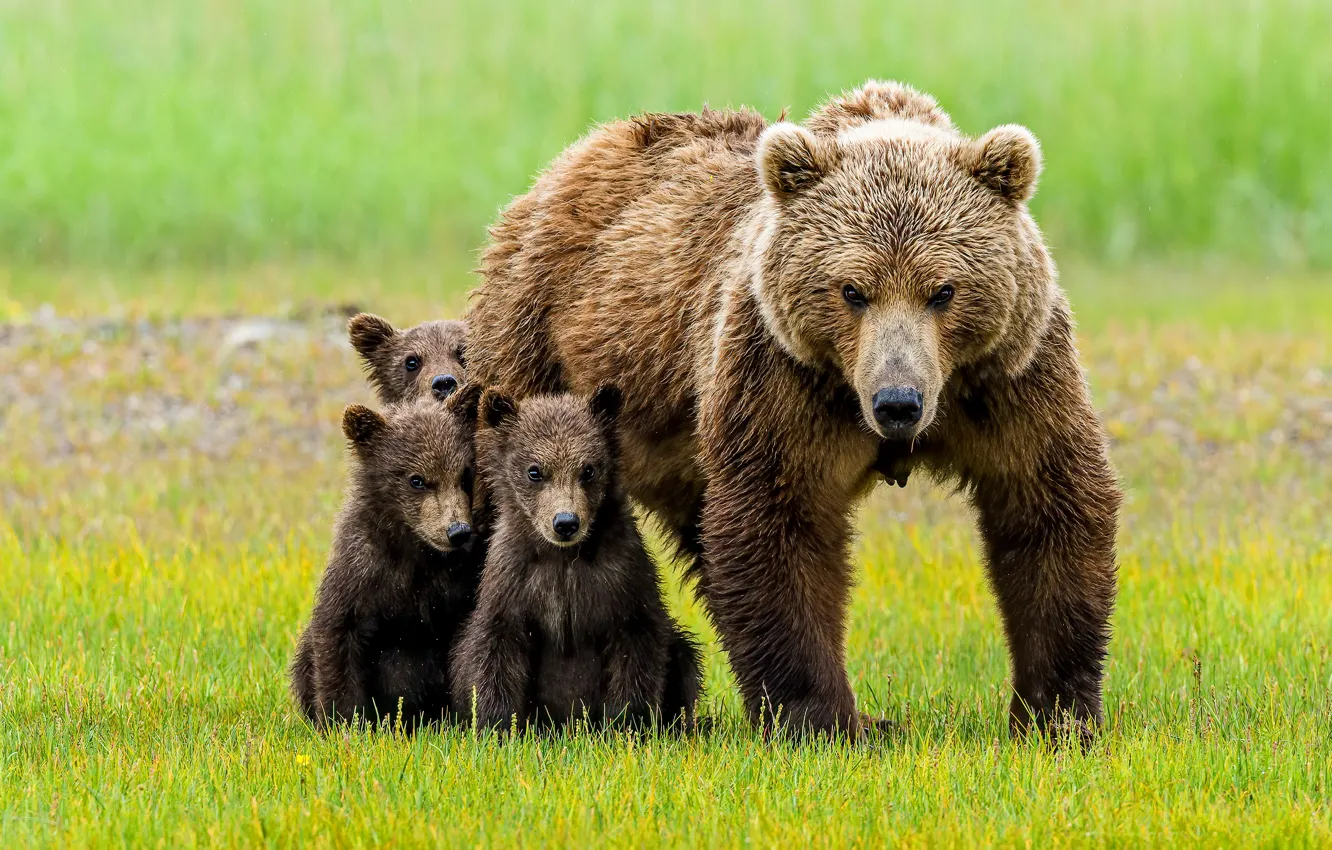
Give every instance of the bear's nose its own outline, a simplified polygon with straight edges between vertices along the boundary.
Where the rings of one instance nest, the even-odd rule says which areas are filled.
[[[553,526],[554,530],[559,537],[564,540],[568,540],[574,536],[578,531],[580,527],[580,520],[574,513],[563,512],[555,515],[553,522]]]
[[[454,375],[448,374],[434,376],[431,382],[431,389],[435,398],[439,400],[443,400],[449,397],[458,387],[458,382]]]
[[[920,420],[923,412],[923,398],[920,392],[913,387],[892,387],[879,390],[872,399],[873,411],[876,420],[883,428],[898,430],[914,425]]]
[[[456,548],[464,546],[472,537],[472,528],[468,523],[456,522],[447,527],[447,537],[451,545]]]

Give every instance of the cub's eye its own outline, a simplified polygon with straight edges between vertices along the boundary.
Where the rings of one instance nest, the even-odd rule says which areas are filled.
[[[944,284],[929,299],[928,304],[930,307],[937,308],[943,307],[951,301],[955,293],[954,287],[950,284]]]
[[[404,368],[409,372],[415,372],[420,368],[421,364],[420,358],[415,355],[409,355],[404,362]]]
[[[470,494],[472,490],[474,482],[474,471],[469,467],[464,470],[461,476],[460,485],[464,492]]]
[[[423,477],[419,475],[414,475],[409,478],[410,485],[413,489],[422,490],[426,488],[426,483]]]
[[[867,299],[854,285],[848,284],[843,287],[842,292],[843,297],[846,302],[853,307],[860,308],[867,306]]]
[[[532,465],[527,472],[529,479],[533,481],[541,481],[543,477],[540,467],[536,465]]]
[[[581,473],[580,480],[585,483],[589,483],[595,480],[597,476],[597,470],[591,465],[585,465]]]

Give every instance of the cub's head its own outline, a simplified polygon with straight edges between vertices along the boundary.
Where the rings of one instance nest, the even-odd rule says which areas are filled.
[[[572,395],[535,396],[518,403],[505,394],[488,392],[482,402],[482,417],[489,427],[486,476],[503,510],[523,516],[542,539],[558,547],[575,546],[586,538],[606,494],[615,484],[617,448],[613,429],[621,404],[620,390],[609,385],[598,388],[589,401]]]
[[[348,326],[350,341],[363,360],[369,379],[384,404],[423,397],[443,400],[453,394],[465,380],[464,357],[468,326],[462,321],[446,320],[426,322],[404,331],[397,330],[386,320],[373,314],[361,313],[351,319]]]
[[[356,479],[362,495],[383,511],[389,521],[406,524],[421,541],[444,553],[466,547],[473,541],[472,498],[475,475],[474,435],[481,387],[466,385],[444,402],[425,398],[388,405],[381,414],[358,404],[345,408],[342,427],[356,458]]]
[[[1041,169],[1041,150],[1029,130],[1013,125],[1001,126],[974,140],[959,134],[932,98],[895,83],[870,83],[825,105],[803,126],[782,122],[767,128],[756,149],[757,176],[766,190],[757,241],[758,265],[750,283],[771,333],[792,356],[805,363],[835,367],[858,395],[865,422],[887,440],[911,441],[935,421],[940,391],[956,369],[984,365],[1012,375],[1028,366],[1055,303],[1054,268],[1027,206]]]

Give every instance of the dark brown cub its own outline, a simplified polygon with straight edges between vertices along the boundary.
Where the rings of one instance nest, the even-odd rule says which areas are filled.
[[[382,402],[386,404],[422,397],[445,400],[465,382],[464,358],[468,326],[463,321],[445,320],[426,322],[404,331],[397,330],[386,320],[373,314],[361,313],[350,319],[348,328],[350,341],[363,360],[370,381]]]
[[[483,402],[482,471],[499,510],[479,595],[478,608],[453,652],[454,709],[464,716],[473,712],[479,724],[504,727],[516,717],[520,724],[560,725],[585,716],[593,722],[622,719],[631,723],[691,721],[701,687],[699,652],[693,640],[675,623],[664,608],[658,576],[619,483],[614,425],[620,406],[619,390],[603,385],[588,402],[571,395],[536,396],[517,404],[508,396],[490,393]]]
[[[448,656],[455,637],[474,607],[486,543],[472,529],[472,494],[475,465],[474,437],[480,387],[467,385],[445,402],[423,399],[390,405],[381,414],[356,404],[346,408],[342,427],[352,449],[351,479],[335,529],[334,543],[309,624],[302,636],[291,667],[292,689],[305,713],[320,726],[354,717],[375,722],[400,713],[405,726],[440,720],[451,701]]]

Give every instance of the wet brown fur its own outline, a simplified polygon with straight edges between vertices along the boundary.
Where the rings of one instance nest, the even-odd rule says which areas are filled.
[[[466,322],[454,320],[429,321],[406,330],[398,330],[386,320],[374,314],[362,313],[351,318],[348,325],[349,340],[362,359],[368,379],[383,404],[432,396],[431,383],[436,376],[453,376],[456,388],[467,380],[464,361],[467,335]],[[416,357],[417,369],[407,369],[408,357]]]
[[[302,635],[291,668],[291,688],[303,711],[320,726],[355,716],[373,722],[396,716],[402,698],[402,719],[406,727],[443,718],[451,699],[447,659],[454,639],[474,607],[486,540],[475,537],[462,548],[452,547],[446,534],[454,523],[469,523],[475,464],[474,439],[479,387],[467,384],[445,403],[425,398],[389,406],[380,414],[358,405],[348,406],[342,421],[353,459],[351,477],[335,529],[333,546],[308,627]],[[413,489],[409,479],[415,474],[424,479],[425,489]]]
[[[691,721],[702,683],[696,643],[671,619],[663,604],[657,571],[645,548],[627,500],[619,487],[614,421],[620,403],[617,389],[602,387],[588,402],[570,395],[531,397],[519,405],[503,395],[490,395],[482,405],[491,427],[481,432],[483,472],[500,508],[480,588],[478,608],[454,651],[455,710],[464,717],[474,712],[479,725],[507,727],[515,717],[520,725],[560,725],[585,717],[594,723],[617,720],[633,723]],[[571,514],[579,519],[579,532],[564,540],[553,530],[553,517]]]
[[[960,135],[933,99],[899,84],[871,82],[822,106],[803,126],[768,123],[751,111],[645,116],[602,126],[566,150],[494,225],[470,313],[469,367],[477,378],[523,397],[617,382],[627,393],[620,428],[624,487],[701,558],[699,585],[753,716],[778,705],[789,727],[853,731],[861,725],[844,667],[845,612],[853,573],[847,559],[854,507],[880,475],[904,482],[913,468],[963,487],[976,509],[1011,654],[1013,729],[1020,732],[1065,716],[1087,735],[1101,717],[1103,667],[1116,591],[1114,542],[1120,493],[1075,350],[1071,313],[1039,230],[1026,207],[1042,164],[1036,140],[1022,127],[999,127],[976,140]],[[870,409],[877,388],[906,385],[920,390],[925,410],[916,431],[885,441]],[[956,288],[950,303],[931,306],[945,282]],[[865,298],[858,308],[846,299],[849,284]]]

